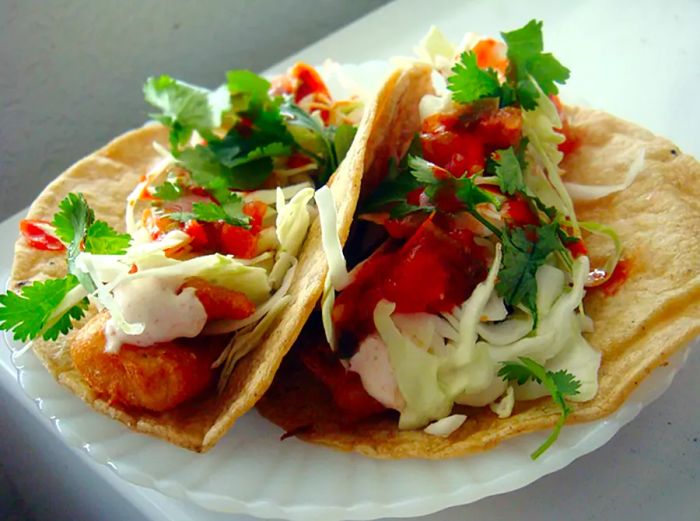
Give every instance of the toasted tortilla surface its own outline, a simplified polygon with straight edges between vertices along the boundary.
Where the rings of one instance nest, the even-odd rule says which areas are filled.
[[[603,112],[580,108],[567,108],[571,129],[581,145],[563,161],[565,180],[585,184],[612,184],[621,182],[628,168],[643,149],[645,167],[627,190],[576,207],[580,221],[594,221],[612,226],[621,238],[630,267],[629,279],[610,297],[599,290],[590,290],[584,301],[587,314],[594,320],[595,331],[587,336],[590,343],[602,352],[598,393],[592,401],[573,404],[569,424],[600,419],[615,412],[646,376],[700,334],[700,164],[669,141],[635,125]],[[487,408],[456,408],[454,412],[464,412],[469,419],[446,439],[422,432],[398,430],[398,415],[390,412],[355,424],[347,424],[338,415],[327,390],[302,366],[292,350],[267,394],[258,404],[259,411],[270,420],[304,440],[347,451],[353,450],[375,458],[443,458],[460,456],[485,450],[515,436],[552,427],[559,417],[559,409],[548,399],[518,402],[510,418],[500,419]],[[603,260],[611,245],[603,239],[592,236],[585,240],[593,262]],[[379,126],[374,129],[376,134],[390,140],[397,131]],[[395,110],[395,116],[417,111],[417,103],[413,108],[404,106]],[[313,342],[319,340],[302,336],[302,341]],[[409,134],[419,128],[413,125]]]

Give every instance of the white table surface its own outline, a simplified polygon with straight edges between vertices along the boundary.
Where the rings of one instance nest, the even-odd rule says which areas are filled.
[[[455,40],[468,29],[490,34],[515,28],[534,17],[545,21],[545,46],[572,70],[572,79],[563,94],[637,122],[674,140],[682,149],[700,158],[700,31],[700,1],[620,1],[610,5],[605,1],[557,2],[474,1],[466,2],[400,0],[388,5],[323,40],[279,65],[278,70],[299,57],[316,64],[328,57],[347,63],[407,54],[432,23],[438,25]],[[697,411],[700,388],[700,354],[696,350],[665,395],[644,410],[633,422],[622,429],[606,446],[521,490],[422,518],[430,521],[525,519],[564,519],[575,521],[594,519],[635,520],[698,520],[700,508],[700,416]],[[95,464],[84,454],[67,447],[19,387],[6,348],[0,351],[0,460],[38,516],[59,521],[66,519],[182,521],[192,519],[208,521],[251,519],[245,516],[217,514],[122,481],[108,469]],[[0,275],[4,284],[19,215],[0,224]]]

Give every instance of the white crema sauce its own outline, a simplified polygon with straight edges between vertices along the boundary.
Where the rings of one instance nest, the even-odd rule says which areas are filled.
[[[125,334],[111,317],[107,322],[104,328],[106,341],[105,352],[118,352],[122,344],[131,344],[144,347],[182,337],[193,338],[201,332],[207,320],[207,315],[203,306],[195,294],[194,288],[186,288],[177,293],[183,282],[180,277],[159,278],[153,277],[141,277],[126,280],[117,286],[113,293],[115,302],[122,311],[124,319],[130,323],[140,323],[144,325],[143,333],[135,335]]]

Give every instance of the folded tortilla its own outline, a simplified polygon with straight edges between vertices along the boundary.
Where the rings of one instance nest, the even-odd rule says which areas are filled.
[[[54,341],[35,340],[32,344],[33,350],[54,377],[95,409],[126,424],[133,430],[155,436],[195,451],[206,451],[218,441],[239,417],[251,408],[267,389],[286,352],[290,349],[321,293],[327,268],[321,244],[320,225],[316,216],[312,221],[299,255],[297,268],[289,292],[292,299],[256,349],[241,360],[235,369],[223,393],[219,394],[213,388],[201,398],[197,398],[166,412],[158,413],[129,408],[103,400],[91,390],[71,361],[69,346],[80,327]],[[154,142],[168,147],[168,130],[161,125],[150,124],[120,136],[104,147],[75,164],[50,184],[30,207],[27,218],[51,220],[61,200],[70,192],[82,192],[98,218],[120,231],[125,229],[124,217],[126,198],[142,177],[162,159],[152,146]],[[26,282],[66,276],[65,252],[42,251],[30,247],[21,236],[17,241],[9,289],[16,290]],[[351,192],[353,183],[359,184],[359,176],[348,173],[338,177],[332,189],[337,194]],[[361,168],[357,162],[344,161],[341,169]],[[96,312],[91,309],[81,323],[86,323]],[[357,142],[366,138],[366,132],[358,134]],[[203,336],[202,342],[217,341]]]
[[[580,220],[603,223],[615,228],[625,248],[625,257],[631,261],[629,278],[612,297],[599,291],[590,291],[584,301],[587,314],[594,320],[595,332],[586,335],[591,345],[603,352],[596,398],[584,403],[573,403],[569,423],[597,420],[614,412],[646,376],[700,334],[700,180],[700,164],[690,156],[682,153],[673,143],[631,123],[597,110],[567,107],[570,127],[582,144],[564,160],[565,181],[587,184],[620,184],[629,167],[642,150],[645,158],[644,167],[632,185],[623,191],[575,207]],[[549,398],[516,403],[512,416],[501,420],[487,408],[456,407],[454,412],[466,413],[467,421],[446,439],[422,432],[398,430],[398,414],[390,412],[355,424],[344,423],[333,405],[329,392],[305,369],[292,350],[268,392],[258,405],[260,412],[279,426],[307,441],[380,458],[447,458],[482,451],[517,435],[553,427],[561,412]],[[366,148],[353,150],[365,167],[364,172],[344,170],[341,175],[357,175],[356,183],[374,187],[385,170],[388,157],[400,158],[413,135],[419,128],[418,100],[429,91],[429,69],[419,66],[409,71],[397,71],[381,92],[367,124],[372,125]],[[337,215],[342,242],[346,239],[358,198],[350,207],[344,199]],[[609,246],[604,239],[590,237],[585,241],[594,264],[604,258]],[[322,342],[322,333],[310,331],[302,335],[300,342]]]

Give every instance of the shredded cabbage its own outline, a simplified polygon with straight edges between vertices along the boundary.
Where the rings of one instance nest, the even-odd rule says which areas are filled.
[[[391,317],[396,305],[385,300],[381,300],[374,309],[374,322],[381,340],[388,346],[390,360],[399,389],[406,403],[405,408],[400,412],[399,429],[415,429],[423,426],[430,421],[443,418],[451,412],[452,401],[441,385],[438,376],[441,360],[438,356],[431,354],[415,345],[411,340],[401,334]]]
[[[469,298],[458,311],[459,319],[459,341],[453,344],[453,351],[445,365],[441,370],[440,377],[452,397],[465,393],[476,392],[488,386],[495,373],[495,367],[486,350],[477,345],[477,327],[483,315],[483,311],[493,292],[502,257],[501,245],[497,244],[495,256],[486,279],[476,287]]]
[[[536,81],[532,81],[539,93],[536,101],[537,105],[534,110],[522,110],[522,120],[523,135],[529,139],[528,150],[535,158],[537,163],[543,165],[547,175],[547,180],[554,189],[554,194],[540,181],[536,181],[537,170],[533,168],[529,169],[534,175],[525,176],[528,187],[546,204],[553,205],[559,210],[570,220],[576,234],[580,235],[572,201],[561,179],[558,166],[563,158],[563,154],[557,147],[564,141],[565,137],[554,129],[561,128],[562,123],[555,106],[539,87]]]
[[[500,418],[506,418],[511,415],[515,402],[515,397],[513,387],[509,385],[506,389],[506,391],[500,399],[489,404],[490,409]]]
[[[332,351],[336,351],[337,347],[337,341],[332,318],[332,312],[335,301],[335,291],[333,288],[329,271],[324,280],[324,286],[321,301],[322,322],[326,339]]]
[[[251,324],[245,328],[238,331],[227,346],[219,359],[214,363],[212,367],[217,367],[223,363],[225,363],[218,381],[217,388],[220,393],[224,391],[230,377],[238,361],[254,349],[262,338],[269,330],[273,322],[284,308],[285,308],[293,298],[287,294],[275,304],[257,324]]]
[[[602,269],[594,269],[589,275],[586,284],[587,287],[593,287],[601,285],[607,281],[612,275],[622,255],[622,243],[615,229],[609,226],[593,222],[581,222],[580,225],[585,230],[595,234],[607,236],[613,242],[614,248],[614,254],[608,258]]]
[[[323,249],[328,263],[331,280],[333,286],[336,291],[342,290],[349,282],[349,276],[338,234],[337,223],[337,217],[334,199],[331,191],[326,185],[316,192],[315,199],[318,207],[321,225]]]
[[[63,315],[68,310],[79,303],[84,298],[88,296],[88,292],[82,284],[79,284],[67,293],[57,307],[53,311],[47,320],[44,326],[37,335],[37,338],[41,336],[44,332],[53,326]]]
[[[461,414],[454,414],[434,422],[427,426],[424,430],[427,434],[443,437],[448,437],[460,427],[466,420],[468,416]]]
[[[566,189],[573,200],[579,202],[596,200],[626,189],[633,183],[638,175],[642,170],[644,165],[645,149],[641,149],[636,157],[628,169],[622,183],[609,185],[586,185],[575,183],[564,183]]]
[[[306,236],[310,220],[309,212],[307,206],[308,203],[314,195],[314,188],[307,187],[296,193],[288,203],[285,203],[285,198],[283,190],[277,187],[276,211],[277,209],[276,230],[280,246],[280,251],[296,256]]]
[[[277,190],[282,190],[285,201],[292,198],[301,191],[307,188],[313,188],[313,182],[305,182],[287,186],[283,188],[257,190],[243,194],[243,198],[245,202],[258,201],[262,202],[268,205],[274,205],[277,201]]]
[[[213,254],[180,261],[167,257],[159,250],[143,256],[137,264],[139,270],[130,274],[131,263],[124,256],[96,255],[83,252],[78,255],[76,265],[90,274],[99,286],[97,297],[100,302],[107,307],[103,300],[109,303],[109,297],[103,298],[105,292],[109,292],[126,278],[131,280],[146,277],[180,277],[183,281],[190,277],[199,277],[213,284],[245,293],[248,298],[257,304],[268,299],[271,290],[266,270],[262,268],[248,265],[235,258],[219,254]],[[100,284],[108,281],[107,285]]]
[[[161,177],[167,173],[167,168],[173,161],[173,157],[169,154],[161,159],[146,175],[143,181],[138,184],[127,197],[125,213],[125,224],[127,233],[136,239],[139,235],[138,232],[139,226],[134,216],[136,206],[146,189],[151,185],[156,183]]]

